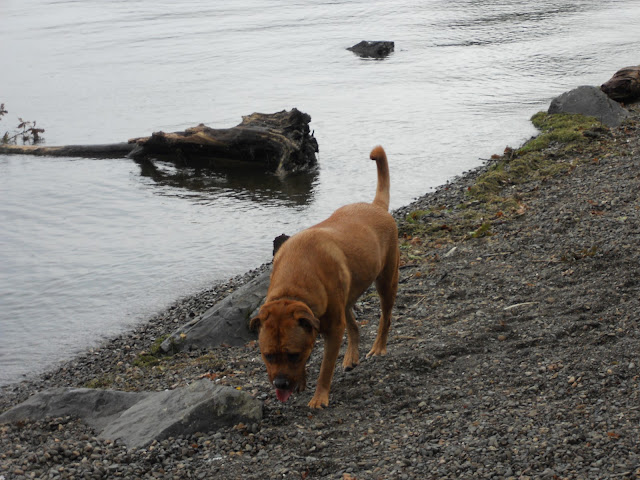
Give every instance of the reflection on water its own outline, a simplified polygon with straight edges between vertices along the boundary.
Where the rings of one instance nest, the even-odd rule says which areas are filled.
[[[318,171],[302,172],[281,176],[257,167],[248,165],[220,167],[215,170],[193,168],[177,166],[173,163],[144,159],[135,161],[140,167],[140,174],[151,179],[160,186],[169,187],[180,190],[184,189],[196,193],[201,197],[217,196],[226,193],[235,197],[244,198],[257,202],[269,202],[275,200],[281,205],[301,206],[308,205],[313,200],[313,189],[318,177]]]

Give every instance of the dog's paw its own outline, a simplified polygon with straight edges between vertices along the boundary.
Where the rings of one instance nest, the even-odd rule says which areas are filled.
[[[353,370],[359,364],[357,363],[351,363],[347,364],[343,364],[343,369],[345,372],[349,372]]]
[[[349,352],[346,353],[343,362],[343,367],[344,371],[348,371],[347,372],[352,370],[359,364],[359,360],[357,354],[355,356],[353,355],[349,355]]]
[[[308,404],[309,408],[321,409],[328,406],[329,402],[328,398],[328,394],[320,394],[317,392]]]
[[[387,354],[387,350],[386,347],[378,347],[374,346],[366,356],[366,358],[369,358],[373,356],[383,356]]]

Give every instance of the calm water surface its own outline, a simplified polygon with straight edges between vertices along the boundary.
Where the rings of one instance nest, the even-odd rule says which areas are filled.
[[[44,127],[47,144],[117,142],[159,130],[172,131],[202,123],[221,128],[239,124],[242,115],[296,108],[309,113],[320,147],[320,171],[314,176],[283,181],[244,173],[220,173],[180,183],[160,181],[129,160],[58,159],[0,156],[0,384],[16,381],[132,325],[179,298],[269,260],[272,237],[309,226],[343,203],[372,199],[375,189],[375,169],[367,154],[379,142],[388,152],[392,178],[392,208],[398,208],[509,145],[517,146],[535,132],[527,118],[547,106],[552,97],[581,84],[600,85],[621,67],[637,64],[640,41],[640,1],[408,1],[339,1],[315,2],[239,0],[235,2],[190,1],[186,2],[90,0],[77,1],[5,0],[0,4],[0,100],[10,112],[0,123],[0,132],[12,128],[18,116]],[[345,49],[363,39],[395,40],[397,51],[384,61],[364,61]]]

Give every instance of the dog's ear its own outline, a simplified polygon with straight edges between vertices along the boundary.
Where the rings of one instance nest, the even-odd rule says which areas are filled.
[[[310,312],[298,312],[297,317],[299,325],[310,333],[314,331],[318,332],[320,328],[320,323],[318,319]]]
[[[255,332],[259,332],[262,320],[260,316],[258,315],[250,320],[249,327],[251,331]]]

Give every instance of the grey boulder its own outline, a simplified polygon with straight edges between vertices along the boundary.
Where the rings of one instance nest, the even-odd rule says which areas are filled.
[[[130,392],[84,388],[55,388],[40,392],[32,396],[24,402],[14,407],[0,415],[0,423],[13,422],[23,420],[40,420],[47,417],[54,417],[71,416],[78,417],[97,430],[101,430],[125,411],[148,396],[154,394],[150,392]]]
[[[184,388],[156,393],[146,397],[125,411],[102,430],[101,437],[121,440],[130,446],[145,446],[153,441],[183,434],[212,431],[221,427],[243,423],[255,423],[262,419],[262,404],[247,394],[229,387],[214,385],[210,380],[202,379]]]
[[[199,348],[205,349],[223,344],[234,346],[241,346],[254,339],[258,336],[248,328],[250,319],[265,298],[269,284],[271,270],[270,269],[257,277],[223,299],[200,316],[195,318],[172,333],[159,347],[166,353]]]
[[[68,416],[78,417],[97,431],[102,438],[121,441],[130,447],[144,447],[157,440],[175,436],[215,430],[221,427],[244,423],[251,424],[262,420],[262,403],[245,393],[229,387],[216,385],[205,378],[183,388],[160,392],[126,392],[80,388],[59,388],[38,393],[22,403],[0,415],[0,423],[28,420],[38,421],[47,417]]]
[[[565,113],[578,114],[595,117],[604,124],[610,127],[616,127],[629,115],[628,111],[620,106],[620,104],[611,99],[597,87],[589,86],[580,86],[553,99],[548,110],[549,114]]]

